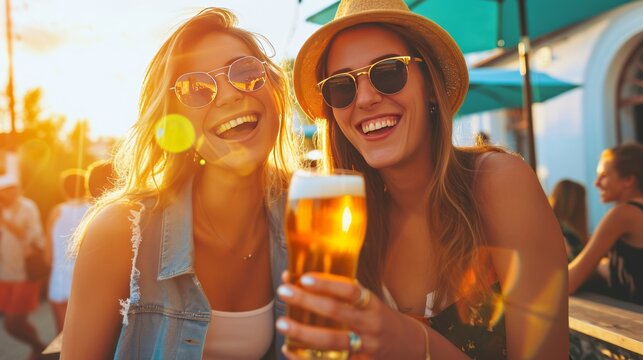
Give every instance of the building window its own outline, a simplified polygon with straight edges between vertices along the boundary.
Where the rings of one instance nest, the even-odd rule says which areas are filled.
[[[643,143],[643,41],[641,41],[628,58],[619,77],[618,92],[618,106],[616,119],[617,139],[618,144],[630,142],[634,142]]]

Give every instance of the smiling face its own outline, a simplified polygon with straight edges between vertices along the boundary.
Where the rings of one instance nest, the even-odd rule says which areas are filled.
[[[334,117],[345,136],[362,155],[370,166],[377,169],[383,169],[420,161],[426,162],[430,149],[428,141],[428,113],[427,88],[425,79],[420,68],[423,64],[412,61],[408,66],[408,80],[401,92],[391,95],[384,95],[376,90],[365,75],[357,77],[357,93],[353,102],[345,108],[332,110]],[[326,69],[328,76],[361,68],[382,59],[397,56],[412,55],[404,41],[396,34],[386,29],[374,26],[363,26],[346,30],[335,37],[329,50]]]
[[[177,77],[182,74],[193,72],[209,72],[215,69],[222,69],[209,74],[216,79],[217,95],[212,102],[204,107],[196,109],[185,106],[173,97],[172,106],[176,111],[190,119],[196,134],[195,149],[207,163],[243,174],[248,174],[264,164],[276,140],[279,127],[279,117],[271,83],[267,79],[264,86],[257,91],[247,92],[239,90],[231,85],[227,77],[228,68],[224,68],[237,60],[246,56],[256,56],[245,43],[233,35],[224,33],[210,33],[197,41],[189,48],[189,52],[177,69]]]
[[[618,172],[615,166],[613,156],[608,152],[604,152],[600,159],[597,168],[597,176],[595,182],[595,186],[598,188],[602,202],[625,201],[629,196],[629,191],[633,183],[632,177],[622,177]]]

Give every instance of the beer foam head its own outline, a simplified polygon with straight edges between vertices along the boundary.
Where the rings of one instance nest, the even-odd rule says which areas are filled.
[[[297,171],[293,177],[290,185],[289,194],[289,199],[318,198],[326,198],[337,197],[347,195],[364,197],[365,192],[364,187],[364,180],[362,176],[355,174],[348,173],[334,174],[327,174],[302,171]]]

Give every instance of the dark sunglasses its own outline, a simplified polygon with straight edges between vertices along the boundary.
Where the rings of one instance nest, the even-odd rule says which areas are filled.
[[[379,92],[385,95],[392,95],[402,90],[406,84],[408,76],[408,65],[411,61],[424,62],[421,58],[406,56],[398,56],[384,59],[383,59],[372,64],[352,71],[333,75],[323,80],[317,84],[325,102],[329,106],[333,108],[340,109],[344,108],[352,104],[356,96],[357,88],[357,78],[362,75],[368,75],[369,80],[374,88]]]
[[[256,91],[262,88],[266,81],[266,76],[265,63],[252,56],[246,56],[236,60],[228,66],[221,67],[208,72],[193,72],[184,74],[178,77],[174,86],[169,89],[174,91],[179,101],[186,106],[193,108],[201,108],[210,104],[216,96],[218,91],[218,86],[215,78],[220,75],[226,75],[229,83],[237,89],[246,92],[251,92]],[[227,72],[223,71],[227,68]]]

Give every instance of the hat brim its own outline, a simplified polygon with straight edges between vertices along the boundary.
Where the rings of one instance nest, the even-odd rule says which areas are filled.
[[[376,23],[397,25],[416,33],[425,39],[432,52],[432,57],[443,75],[448,99],[452,114],[456,113],[464,100],[469,84],[468,71],[463,54],[451,36],[441,27],[429,19],[409,11],[395,10],[369,10],[336,19],[324,25],[311,35],[302,46],[296,59],[293,72],[295,94],[300,105],[304,112],[312,119],[324,117],[323,113],[324,101],[317,87],[316,70],[320,59],[335,34],[351,26],[368,23]]]

